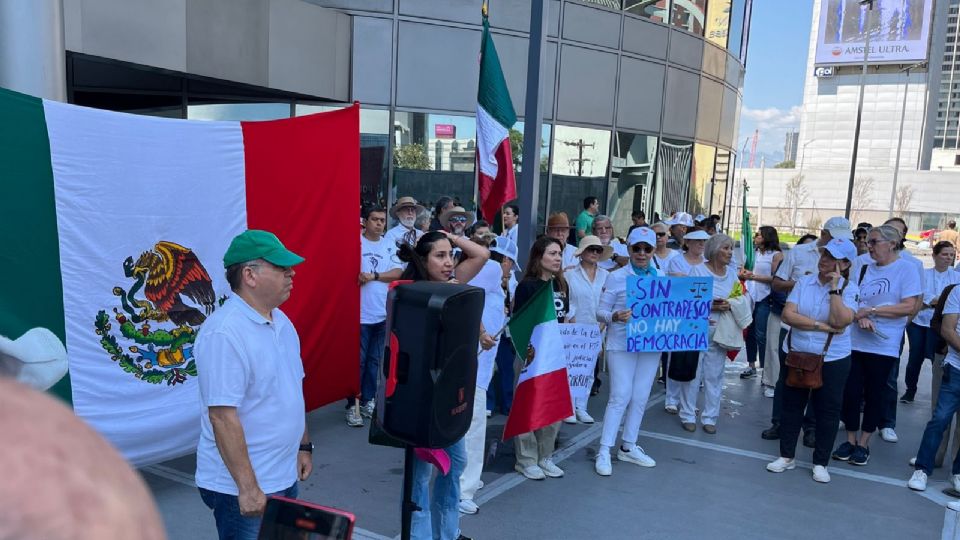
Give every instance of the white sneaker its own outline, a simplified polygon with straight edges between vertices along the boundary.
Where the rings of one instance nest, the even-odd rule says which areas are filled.
[[[777,473],[781,473],[787,470],[793,470],[796,466],[795,460],[781,457],[779,457],[774,461],[766,465],[766,469],[770,472]]]
[[[914,471],[913,475],[907,483],[907,487],[915,491],[923,491],[926,489],[928,476],[924,471],[919,469]]]
[[[771,387],[765,387],[763,394],[765,398],[774,398],[775,396],[775,389]]]
[[[349,407],[346,412],[346,424],[351,427],[363,427],[364,423],[363,419],[360,413],[353,407]]]
[[[459,501],[458,508],[460,513],[466,514],[470,515],[475,514],[479,511],[479,506],[472,500],[464,499]]]
[[[602,452],[597,455],[595,463],[595,470],[598,475],[603,476],[610,476],[612,473],[612,467],[610,453]]]
[[[585,424],[591,424],[595,423],[595,419],[584,409],[575,409],[575,416],[578,421]]]
[[[375,400],[370,400],[360,406],[360,412],[361,416],[367,418],[371,418],[373,414],[375,406]]]
[[[826,467],[821,465],[816,465],[813,467],[812,474],[813,480],[820,483],[829,483],[831,479]]]
[[[911,457],[908,461],[909,466],[914,467],[915,467],[916,463],[916,457]]]
[[[483,489],[484,485],[485,485],[483,481],[481,479],[479,482],[478,480],[478,485],[477,489]]]
[[[652,467],[656,466],[655,460],[648,456],[640,446],[634,446],[629,452],[619,448],[617,452],[617,460],[636,464],[643,467]]]
[[[486,410],[486,416],[487,418],[491,418],[493,414],[493,411],[489,410]]]
[[[539,466],[535,465],[524,467],[519,464],[516,464],[514,469],[525,477],[532,480],[544,480],[546,477],[543,470]]]
[[[960,474],[956,474],[951,476],[951,482],[954,490],[956,491],[960,491]]]
[[[538,462],[539,467],[546,476],[552,478],[559,478],[564,476],[564,471],[553,463],[552,459],[543,459]]]
[[[667,404],[669,405],[665,405],[664,410],[669,414],[678,414],[678,406],[674,404]]]
[[[898,436],[893,428],[882,428],[880,431],[881,439],[887,442],[895,443],[899,440]]]
[[[577,416],[575,415],[571,415],[567,417],[562,421],[566,424],[576,424],[578,423]]]

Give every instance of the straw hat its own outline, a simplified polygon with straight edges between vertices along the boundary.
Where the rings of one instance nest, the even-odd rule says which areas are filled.
[[[0,335],[0,354],[10,356],[24,363],[16,377],[18,381],[40,390],[45,390],[53,386],[66,374],[68,365],[65,347],[57,336],[47,329],[38,327],[31,329],[15,340]]]
[[[419,213],[426,210],[424,206],[420,205],[415,198],[408,196],[399,198],[390,210],[391,217],[397,219],[396,211],[400,209],[400,208],[411,207],[415,208],[416,212]]]
[[[586,235],[580,241],[578,247],[574,252],[574,256],[579,257],[584,253],[587,248],[594,246],[601,247],[603,251],[599,260],[604,261],[609,260],[613,253],[613,248],[609,245],[603,245],[601,241],[597,236],[591,235]]]
[[[466,211],[463,207],[455,206],[440,216],[439,219],[441,226],[445,229],[447,228],[449,220],[454,216],[461,215],[467,218],[465,225],[465,227],[469,227],[475,223],[475,217],[473,213]]]

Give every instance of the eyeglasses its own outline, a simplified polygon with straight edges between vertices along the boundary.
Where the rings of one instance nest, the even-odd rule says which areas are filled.
[[[465,223],[467,222],[467,217],[465,216],[460,215],[458,216],[453,216],[448,220],[452,222]]]
[[[632,253],[638,253],[642,252],[646,254],[650,254],[654,251],[654,247],[647,245],[635,244],[630,247]]]
[[[664,237],[668,234],[665,232],[656,232],[656,236],[659,237]]]
[[[600,254],[604,253],[602,247],[596,246],[591,246],[587,248],[586,247],[585,251],[591,253]]]
[[[874,246],[881,242],[882,242],[886,241],[882,239],[870,239],[866,241],[867,245],[872,246]]]

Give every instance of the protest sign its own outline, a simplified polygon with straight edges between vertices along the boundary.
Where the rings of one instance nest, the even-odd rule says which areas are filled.
[[[559,324],[566,358],[571,396],[575,402],[579,398],[587,398],[594,382],[594,370],[598,354],[601,350],[602,336],[598,324]]]
[[[629,276],[627,280],[627,307],[632,312],[627,331],[627,351],[633,352],[688,351],[702,351],[708,348],[709,319],[713,287],[713,277],[651,277]]]

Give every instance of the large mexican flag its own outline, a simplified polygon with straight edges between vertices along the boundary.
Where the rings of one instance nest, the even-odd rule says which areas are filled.
[[[544,282],[529,300],[516,311],[508,324],[513,343],[518,354],[524,361],[524,366],[520,372],[512,406],[504,430],[503,439],[533,431],[559,421],[571,415],[573,410],[566,367],[567,363],[555,309],[552,282]]]
[[[47,101],[0,89],[0,329],[0,333],[14,339],[33,327],[47,327],[65,340],[70,366],[68,376],[53,389],[137,466],[193,452],[199,435],[200,407],[191,345],[201,323],[230,294],[221,259],[232,237],[247,228],[269,229],[307,261],[297,268],[294,293],[281,308],[292,318],[301,338],[305,373],[305,396],[308,410],[358,392],[359,298],[355,284],[359,266],[359,243],[335,241],[339,228],[356,222],[355,202],[359,193],[359,107],[291,119],[263,122],[209,122],[166,119],[104,111]]]

